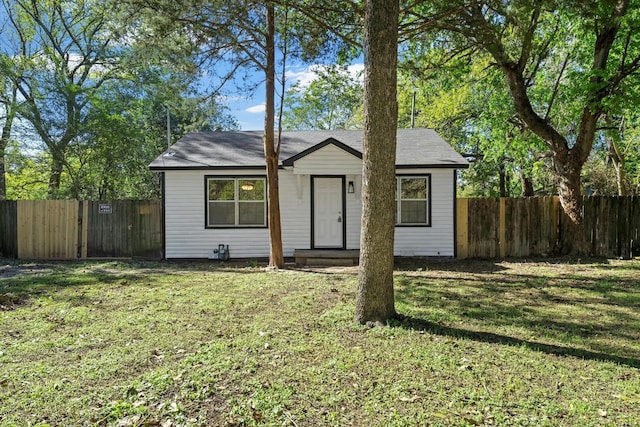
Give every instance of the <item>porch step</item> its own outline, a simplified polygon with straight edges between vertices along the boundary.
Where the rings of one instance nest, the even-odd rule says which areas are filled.
[[[348,266],[357,265],[359,261],[359,250],[345,250],[323,249],[305,250],[299,249],[294,251],[295,264],[304,265],[325,265]]]

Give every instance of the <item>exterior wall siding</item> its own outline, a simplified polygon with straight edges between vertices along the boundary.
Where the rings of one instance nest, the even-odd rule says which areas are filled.
[[[310,180],[309,176],[301,175],[297,176],[290,170],[280,170],[279,175],[279,182],[283,251],[284,257],[292,257],[295,249],[300,249],[309,248],[311,244],[311,214],[310,207],[311,203],[310,186]]]
[[[265,175],[265,171],[253,170],[212,171],[208,170],[166,170],[165,175],[165,224],[166,258],[207,258],[218,244],[228,244],[231,258],[266,258],[269,253],[269,233],[267,228],[243,228],[205,229],[205,175],[233,176],[250,175]],[[311,175],[346,176],[346,182],[354,181],[355,192],[346,194],[347,249],[358,249],[360,241],[361,199],[361,160],[335,146],[329,145],[297,161],[293,168],[281,169],[279,175],[283,252],[285,257],[292,257],[295,249],[309,249],[311,244]],[[396,227],[394,252],[396,256],[454,256],[454,198],[452,169],[423,169],[409,170],[404,169],[396,171],[400,174],[431,174],[431,227]]]
[[[399,256],[432,256],[453,257],[455,236],[454,223],[454,208],[453,169],[409,170],[403,169],[396,172],[403,174],[420,174],[429,173],[431,177],[431,227],[396,227],[394,247],[394,255]]]
[[[224,171],[216,172],[199,170],[189,171],[170,171],[165,171],[165,258],[208,258],[212,250],[220,244],[228,244],[230,248],[230,256],[245,258],[269,256],[268,229],[264,228],[222,229],[205,229],[205,175],[264,175],[264,171]]]
[[[330,144],[294,162],[294,174],[319,175],[338,175],[361,174],[362,167],[362,163],[361,159],[339,148],[334,145]]]

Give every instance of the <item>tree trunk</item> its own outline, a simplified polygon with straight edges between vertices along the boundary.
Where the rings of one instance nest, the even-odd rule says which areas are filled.
[[[521,191],[521,196],[524,197],[534,197],[533,181],[531,177],[528,177],[524,171],[520,171]]]
[[[6,118],[2,131],[2,135],[0,138],[0,200],[6,200],[6,171],[5,164],[6,148],[8,144],[10,137],[13,118],[12,113],[9,113]]]
[[[59,196],[59,191],[61,183],[61,177],[63,170],[63,162],[53,149],[52,152],[52,160],[48,188],[48,194],[50,198],[54,199]]]
[[[583,164],[575,164],[575,162],[568,161],[561,165],[562,169],[561,173],[557,173],[558,178],[558,189],[560,201],[564,212],[569,221],[561,221],[561,226],[558,245],[557,243],[556,252],[560,255],[585,255],[590,253],[590,247],[587,240],[583,220],[583,201],[581,191],[581,179],[580,175]],[[557,172],[559,168],[556,166]]]
[[[2,131],[2,134],[0,138],[0,200],[6,200],[6,163],[5,159],[6,153],[6,148],[11,137],[12,126],[16,115],[15,108],[15,104],[17,97],[17,86],[13,85],[11,103],[5,103],[6,116]]]
[[[6,199],[6,176],[5,159],[7,140],[5,141],[4,136],[0,140],[0,201]],[[4,135],[4,128],[3,133]]]
[[[266,90],[265,123],[263,141],[266,162],[267,178],[268,220],[270,243],[269,267],[283,268],[284,264],[282,244],[278,176],[279,148],[275,146],[274,126],[275,122],[275,13],[273,4],[268,3],[266,7],[267,19],[266,52]]]
[[[354,321],[364,324],[384,325],[390,319],[395,317],[393,278],[394,258],[393,254],[395,225],[395,200],[396,184],[395,173],[397,118],[397,48],[399,5],[398,0],[366,0],[365,5],[365,29],[364,33],[365,59],[365,110],[363,144],[362,213],[359,280]]]
[[[500,197],[508,197],[508,191],[507,187],[508,177],[508,173],[505,168],[504,163],[506,161],[502,160],[498,166],[499,178],[499,191]]]
[[[618,196],[624,196],[628,195],[626,183],[626,173],[624,164],[624,160],[620,157],[619,161],[613,160],[616,174],[616,178],[618,191]]]
[[[616,120],[610,116],[606,116],[606,123],[611,129],[605,139],[607,143],[608,153],[609,157],[612,161],[616,174],[616,181],[619,196],[626,196],[628,193],[626,183],[625,156],[620,147],[621,134],[623,130],[624,123],[623,119],[619,120],[616,124]]]

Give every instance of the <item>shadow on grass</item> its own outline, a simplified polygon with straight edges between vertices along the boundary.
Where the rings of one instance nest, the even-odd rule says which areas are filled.
[[[409,316],[401,316],[397,324],[393,326],[409,329],[428,332],[437,335],[448,337],[466,339],[485,343],[507,345],[517,347],[524,347],[534,351],[542,352],[547,354],[559,356],[566,356],[588,360],[610,362],[635,368],[640,368],[640,360],[636,358],[621,356],[558,345],[546,344],[488,332],[476,331],[446,326],[426,320]]]
[[[629,268],[636,264],[622,264],[612,265],[606,260],[594,260],[574,264],[564,260],[548,260],[544,264],[560,266],[547,277],[547,270],[525,269],[517,273],[512,265],[507,273],[477,272],[457,276],[430,272],[425,275],[400,274],[396,279],[396,296],[402,303],[407,304],[412,317],[403,318],[398,326],[432,332],[436,334],[515,346],[522,346],[545,353],[594,360],[608,361],[638,368],[640,363],[637,343],[639,336],[637,327],[640,323],[640,279],[629,273]],[[441,324],[437,319],[442,316],[455,323],[455,327]],[[563,265],[579,265],[585,265],[585,269],[564,269]],[[542,336],[547,343],[536,342],[534,336]]]

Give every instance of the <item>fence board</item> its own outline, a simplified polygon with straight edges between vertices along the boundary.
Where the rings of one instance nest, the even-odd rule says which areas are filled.
[[[458,233],[457,240],[458,248],[464,248],[468,244],[468,252],[458,251],[458,258],[473,257],[492,258],[497,256],[509,257],[546,256],[552,253],[559,239],[573,239],[575,236],[564,236],[558,231],[562,229],[562,223],[570,220],[563,211],[557,197],[539,197],[537,198],[469,199],[458,206],[466,206],[467,211],[464,216],[458,212]],[[593,255],[612,258],[616,257],[627,258],[640,255],[640,196],[617,197],[596,196],[584,198],[584,218],[585,230]],[[469,219],[466,228],[461,225],[465,217]],[[465,235],[460,235],[460,230],[464,230]]]
[[[18,239],[17,226],[17,201],[0,201],[0,257],[14,258],[18,258],[18,252],[17,243]]]
[[[127,201],[87,201],[88,206],[87,229],[87,257],[91,258],[98,257],[131,257],[132,255],[129,239],[131,227],[131,204]]]
[[[132,257],[162,259],[162,205],[160,201],[143,201],[121,200],[119,201],[106,201],[84,202],[87,206],[86,225],[87,230],[86,245],[86,256],[90,258],[115,257]]]
[[[630,255],[632,257],[636,256],[640,256],[640,196],[632,196],[631,200],[630,229],[631,248]]]
[[[458,198],[456,204],[456,247],[457,257],[461,259],[468,258],[468,249],[469,237],[468,233],[469,213],[469,198]]]
[[[101,257],[123,257],[162,258],[162,201],[121,201],[99,202],[57,201],[1,201],[0,206],[0,256],[21,258],[66,259]],[[574,237],[560,235],[561,223],[568,220],[561,208],[557,196],[521,199],[458,199],[456,217],[457,228],[456,241],[458,258],[476,257],[491,258],[500,256],[511,257],[545,256],[551,253],[558,239]],[[626,258],[640,255],[640,196],[604,197],[584,198],[584,216],[585,230],[593,254],[597,256]],[[100,204],[111,207],[111,213],[100,213]]]
[[[143,202],[136,202],[133,206],[131,242],[132,254],[133,258],[143,258],[160,259],[163,255],[163,240],[162,205],[161,201],[147,201]]]
[[[631,196],[630,206],[629,211],[630,211],[629,216],[630,220],[629,221],[629,246],[630,248],[629,253],[629,257],[640,256],[640,196]]]
[[[469,199],[469,204],[468,208],[470,213],[468,222],[469,232],[468,256],[473,258],[478,257],[482,257],[493,258],[499,256],[499,223],[500,217],[499,208],[500,204],[499,199]]]
[[[78,210],[79,202],[75,200],[22,200],[17,202],[18,228],[18,257],[24,259],[34,258],[39,259],[72,259],[77,257]]]

